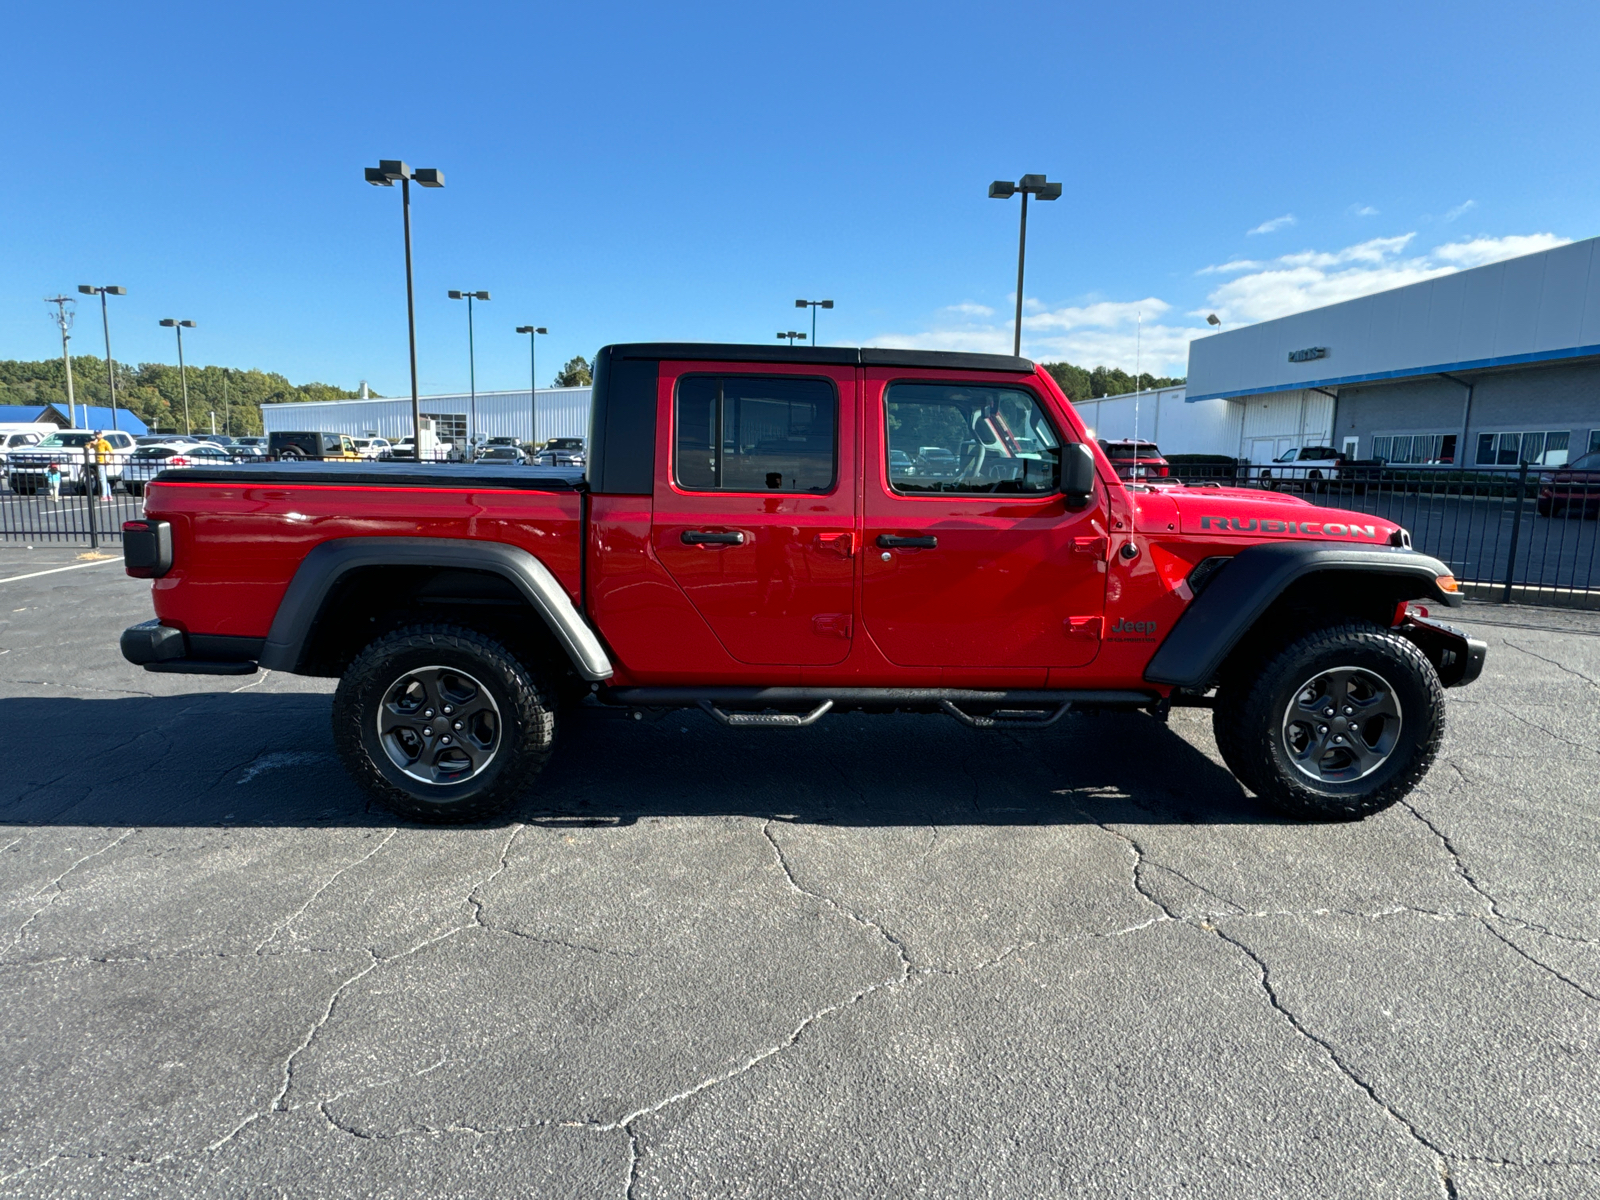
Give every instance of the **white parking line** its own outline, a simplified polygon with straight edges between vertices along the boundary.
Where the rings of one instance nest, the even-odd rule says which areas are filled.
[[[0,583],[4,583],[32,578],[67,571],[102,565],[113,562],[122,563],[120,556],[91,562],[74,564],[62,567],[4,578],[0,578]]]

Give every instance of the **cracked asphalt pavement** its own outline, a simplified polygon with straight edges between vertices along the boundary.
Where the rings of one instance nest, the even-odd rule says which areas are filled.
[[[636,723],[577,713],[537,791],[502,821],[460,829],[418,828],[370,808],[333,759],[327,680],[150,675],[120,660],[117,633],[149,614],[147,588],[112,564],[0,583],[0,711],[8,752],[0,783],[0,1196],[1149,1197],[1530,1197],[1600,1195],[1600,615],[1476,605],[1457,615],[1491,644],[1484,679],[1452,694],[1443,758],[1409,802],[1359,824],[1297,825],[1269,813],[1220,766],[1206,714],[1080,717],[1029,734],[977,732],[938,717],[831,717],[808,730],[728,730],[697,714]],[[5,549],[0,578],[73,563],[73,552]]]

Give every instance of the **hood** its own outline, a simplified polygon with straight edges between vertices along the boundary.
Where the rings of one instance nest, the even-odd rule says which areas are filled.
[[[1315,505],[1299,497],[1248,489],[1224,488],[1184,489],[1168,492],[1176,508],[1178,530],[1185,535],[1236,537],[1257,540],[1265,538],[1293,540],[1348,541],[1387,545],[1401,526],[1377,515]]]

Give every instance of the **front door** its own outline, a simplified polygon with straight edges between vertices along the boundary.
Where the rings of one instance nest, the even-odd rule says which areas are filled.
[[[948,382],[932,371],[895,372],[868,371],[864,392],[867,464],[864,509],[862,619],[866,630],[890,660],[900,665],[962,668],[1067,667],[1086,665],[1098,654],[1105,597],[1108,534],[1103,490],[1081,511],[1068,510],[1060,490],[1062,428],[1033,386],[1000,376],[988,383]]]
[[[732,657],[749,664],[830,665],[846,659],[854,636],[856,379],[854,368],[741,365],[734,373],[721,364],[662,364],[663,380],[670,386],[671,468],[655,485],[652,543],[655,554]]]

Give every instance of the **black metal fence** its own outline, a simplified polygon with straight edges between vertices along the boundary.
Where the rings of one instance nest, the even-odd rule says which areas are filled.
[[[1173,475],[1191,486],[1228,486],[1284,492],[1315,504],[1374,515],[1409,529],[1415,547],[1446,562],[1469,595],[1498,601],[1600,608],[1600,535],[1600,472],[1581,472],[1527,465],[1465,469],[1448,465],[1341,466],[1329,463],[1294,467],[1266,465],[1174,464]]]
[[[92,548],[107,540],[120,544],[122,522],[143,516],[143,484],[153,471],[148,460],[138,461],[130,453],[112,453],[99,463],[86,458],[81,451],[64,449],[53,465],[29,450],[11,453],[0,480],[0,541],[34,544],[69,542],[88,543]]]

